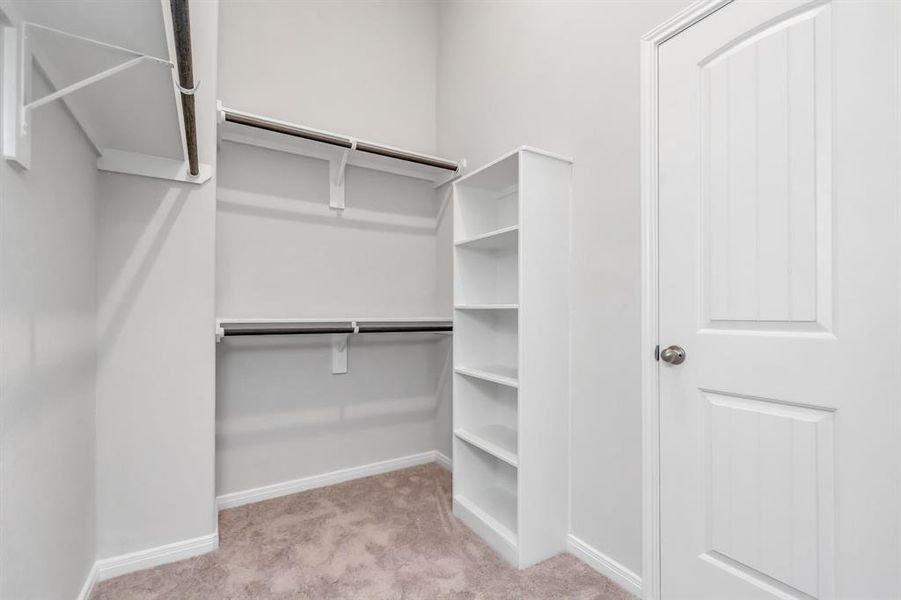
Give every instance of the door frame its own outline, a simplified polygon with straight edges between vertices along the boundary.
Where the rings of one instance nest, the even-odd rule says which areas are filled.
[[[659,389],[658,385],[659,363],[657,358],[658,336],[658,167],[658,51],[660,45],[704,19],[734,0],[700,0],[693,3],[643,36],[641,42],[641,249],[642,256],[641,347],[642,457],[643,523],[642,596],[644,600],[661,600],[660,478],[660,454]]]

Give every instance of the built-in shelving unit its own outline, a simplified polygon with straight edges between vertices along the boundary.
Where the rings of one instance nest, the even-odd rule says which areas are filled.
[[[454,398],[454,513],[516,567],[524,568],[564,551],[568,524],[568,465],[569,392],[568,269],[571,160],[525,146],[454,182],[455,222],[454,293],[455,297]]]

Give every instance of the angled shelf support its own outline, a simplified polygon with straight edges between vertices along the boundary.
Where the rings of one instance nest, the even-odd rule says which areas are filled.
[[[3,156],[25,168],[30,168],[31,156],[31,120],[34,109],[49,103],[143,63],[157,64],[172,68],[172,62],[131,50],[29,22],[23,22],[17,27],[4,27],[2,31],[3,41]],[[34,62],[34,53],[29,34],[31,30],[39,30],[59,36],[93,44],[125,55],[125,61],[45,95],[40,98],[29,101],[32,93],[32,73]]]
[[[199,165],[197,175],[191,175],[186,160],[108,147],[97,134],[97,124],[86,117],[86,112],[70,102],[74,93],[106,82],[113,77],[143,65],[155,65],[174,73],[175,64],[169,60],[24,20],[15,25],[0,26],[2,53],[2,133],[0,144],[3,157],[27,169],[31,166],[31,140],[35,110],[58,100],[65,103],[91,142],[98,154],[97,167],[102,170],[201,184],[210,179],[212,173],[210,165]],[[42,53],[37,42],[40,38],[51,39],[56,43],[71,43],[75,46],[89,47],[104,54],[104,59],[92,75],[75,74],[76,81],[60,83],[74,74],[62,72]],[[52,90],[38,98],[33,98],[32,82],[35,65],[49,81]],[[181,130],[182,148],[184,150],[184,131]],[[164,106],[159,114],[169,114]],[[174,81],[171,74],[163,80]]]
[[[348,343],[351,336],[359,332],[359,327],[355,321],[352,321],[353,333],[337,334],[332,336],[332,374],[347,374],[347,357]]]
[[[345,179],[346,169],[351,153],[356,150],[357,143],[357,139],[351,139],[351,144],[350,148],[344,149],[338,159],[333,158],[329,160],[330,178],[330,189],[329,204],[330,208],[337,210],[343,210],[345,207]]]

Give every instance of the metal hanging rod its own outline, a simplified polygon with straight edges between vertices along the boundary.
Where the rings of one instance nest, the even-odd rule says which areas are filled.
[[[282,336],[305,335],[328,335],[331,339],[332,374],[340,374],[347,373],[347,363],[349,340],[358,333],[379,333],[398,334],[421,333],[450,334],[453,330],[453,322],[449,319],[436,318],[388,319],[384,320],[368,319],[363,321],[353,320],[260,320],[255,319],[243,320],[218,320],[216,327],[216,340],[218,344],[224,337],[243,336]]]
[[[328,322],[307,324],[285,323],[219,323],[219,337],[244,336],[293,335],[351,334],[364,333],[444,333],[453,331],[453,326],[451,322],[431,321],[405,323],[349,321],[345,322]]]
[[[296,327],[224,329],[224,336],[228,337],[233,336],[289,335],[334,334],[375,333],[417,333],[421,332],[430,333],[453,332],[453,325],[413,326],[378,326],[360,325],[356,328],[351,326],[345,327]]]
[[[224,117],[225,121],[250,127],[266,130],[277,133],[359,151],[455,172],[459,171],[460,165],[456,162],[450,161],[426,155],[394,148],[370,142],[366,142],[296,125],[286,123],[223,108]]]
[[[170,0],[179,78],[179,82],[189,167],[190,174],[196,177],[199,173],[199,168],[194,94],[197,88],[194,83],[189,8],[189,0]]]

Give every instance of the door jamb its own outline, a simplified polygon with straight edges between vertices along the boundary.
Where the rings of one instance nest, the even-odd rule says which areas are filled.
[[[643,36],[641,40],[641,174],[642,278],[641,367],[643,528],[642,596],[644,600],[661,600],[660,512],[660,438],[657,346],[658,342],[658,131],[658,54],[659,46],[724,6],[733,0],[698,0]]]

